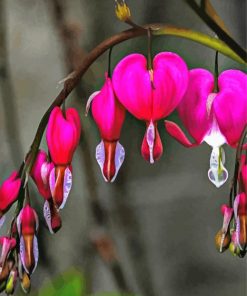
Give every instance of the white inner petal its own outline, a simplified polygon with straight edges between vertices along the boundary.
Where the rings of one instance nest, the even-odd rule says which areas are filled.
[[[204,141],[209,145],[212,147],[219,147],[226,143],[226,139],[225,138],[220,131],[218,124],[215,117],[214,116],[213,121],[211,128],[207,134],[204,138]]]

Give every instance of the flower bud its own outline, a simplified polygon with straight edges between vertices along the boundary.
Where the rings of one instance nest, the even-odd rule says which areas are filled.
[[[114,1],[116,2],[115,11],[116,15],[119,20],[124,22],[130,19],[131,15],[130,9],[129,8],[125,2],[124,0],[121,1],[119,0]]]

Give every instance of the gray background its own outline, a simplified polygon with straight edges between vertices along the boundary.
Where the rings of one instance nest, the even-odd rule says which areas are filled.
[[[118,247],[119,257],[127,279],[133,290],[141,295],[156,296],[196,295],[241,296],[246,294],[246,259],[235,258],[228,252],[221,255],[215,250],[214,237],[223,222],[219,206],[227,201],[230,181],[218,190],[208,182],[207,175],[210,153],[210,147],[205,144],[193,149],[185,149],[167,135],[161,120],[159,127],[164,147],[164,153],[160,161],[151,166],[143,160],[140,154],[140,148],[145,129],[144,124],[128,115],[123,128],[121,141],[126,151],[126,158],[115,184],[111,185],[104,183],[94,157],[95,148],[100,140],[97,129],[90,116],[84,123],[84,127],[90,136],[89,143],[93,166],[97,179],[97,191],[102,203],[108,211],[110,222],[110,231]],[[1,159],[0,180],[6,178],[12,170],[18,167],[23,157],[23,151],[27,151],[42,115],[61,88],[57,86],[57,82],[68,74],[65,68],[60,38],[52,20],[51,1],[7,0],[6,10],[8,58],[15,95],[7,98],[0,97],[0,151]],[[88,202],[90,196],[87,177],[87,166],[83,161],[81,150],[77,150],[73,161],[74,169],[74,186],[68,202],[62,213],[63,227],[56,235],[51,236],[45,228],[41,226],[40,233],[40,261],[37,269],[32,278],[33,287],[37,288],[54,276],[74,266],[90,275],[92,282],[92,291],[113,291],[117,289],[107,268],[98,256],[88,251],[88,235],[92,225]],[[114,12],[114,1],[88,0],[67,1],[67,20],[78,23],[82,29],[81,45],[86,53],[105,38],[128,27],[115,19]],[[141,24],[152,22],[162,22],[188,27],[214,35],[190,9],[181,0],[171,1],[151,1],[137,0],[129,2],[134,19]],[[175,51],[183,57],[190,67],[204,67],[213,71],[214,52],[195,43],[171,37],[161,37],[154,40],[154,52],[165,50]],[[212,2],[234,37],[242,46],[246,45],[245,1],[215,0]],[[79,98],[72,94],[67,105],[76,106],[83,117],[87,97],[102,85],[107,67],[107,55],[103,55],[90,69],[81,81],[85,96]],[[139,38],[115,47],[113,53],[114,64],[124,55],[136,51],[146,53],[146,38]],[[240,65],[220,55],[220,69],[239,68]],[[227,166],[231,177],[233,172],[234,151],[226,147]],[[33,189],[32,197],[41,214],[43,201]],[[44,140],[41,147],[45,148]]]

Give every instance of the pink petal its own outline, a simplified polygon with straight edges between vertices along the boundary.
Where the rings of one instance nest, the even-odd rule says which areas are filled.
[[[174,53],[170,52],[161,52],[154,57],[153,64],[154,79],[153,100],[152,120],[156,121],[169,115],[177,106],[181,100],[184,95],[187,88],[189,75],[188,71],[187,66],[180,56]]]
[[[244,127],[247,123],[247,95],[246,97],[247,89],[247,75],[239,70],[228,70],[221,73],[219,77],[219,92],[213,103],[213,107],[216,118],[221,132],[226,138],[229,145],[234,146],[238,143],[239,140]]]
[[[189,84],[185,95],[181,102],[178,106],[178,110],[179,116],[188,131],[198,144],[200,144],[211,126],[212,120],[212,115],[211,108],[208,108],[208,99],[209,95],[213,92],[214,84],[214,78],[212,74],[208,71],[203,69],[194,69],[189,72]]]
[[[148,123],[147,122],[147,127],[145,135],[142,143],[141,150],[141,151],[143,158],[152,164],[162,156],[163,152],[163,146],[160,137],[157,127],[157,123],[153,123],[152,121]]]
[[[106,76],[106,80],[104,85],[100,92],[93,98],[92,105],[92,114],[97,125],[100,131],[101,136],[104,140],[111,141],[116,141],[120,138],[120,134],[122,126],[124,121],[125,115],[125,110],[121,104],[116,100],[113,89],[111,79]]]
[[[18,173],[19,172],[15,171],[10,175],[10,177],[3,182],[0,188],[0,212],[1,210],[4,214],[7,211],[12,204],[17,199],[19,192],[21,184],[21,182],[20,178],[17,178]]]
[[[62,165],[66,165],[71,163],[73,154],[79,142],[81,130],[80,122],[80,118],[77,111],[73,108],[67,109],[65,117],[63,116],[62,111],[59,107],[55,107],[51,113],[48,124],[46,136],[48,146],[52,159],[55,164]]]
[[[150,78],[150,74],[147,68],[147,60],[143,55],[139,54],[131,54],[126,57],[119,62],[114,71],[112,80],[114,89],[117,96],[122,105],[133,115],[138,119],[143,120],[150,121],[152,118],[152,108],[153,104],[152,99],[152,88]]]
[[[50,198],[51,194],[49,186],[49,176],[50,172],[54,166],[54,164],[52,163],[47,162],[47,154],[44,150],[40,150],[38,154],[31,172],[31,175],[38,189],[40,194],[46,199]]]
[[[165,123],[165,127],[170,136],[171,136],[177,140],[179,142],[186,147],[193,147],[198,145],[200,143],[191,143],[191,142],[184,133],[181,129],[176,123],[166,120],[163,122]]]

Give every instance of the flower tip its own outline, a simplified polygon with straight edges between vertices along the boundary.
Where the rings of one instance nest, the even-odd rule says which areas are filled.
[[[125,2],[124,0],[120,1],[121,0],[115,0],[116,4],[115,9],[115,13],[117,17],[120,21],[125,22],[130,19],[131,15],[130,9],[129,8]]]

